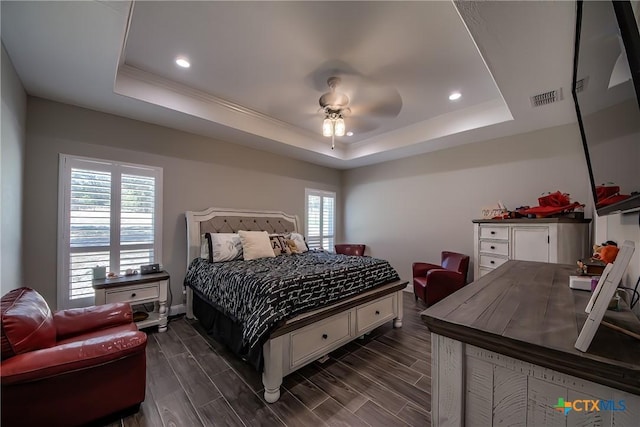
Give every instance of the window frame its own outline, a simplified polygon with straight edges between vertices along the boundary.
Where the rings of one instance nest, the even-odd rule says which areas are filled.
[[[58,218],[57,253],[58,264],[57,271],[57,303],[58,309],[85,307],[94,304],[94,295],[72,299],[70,297],[70,263],[71,255],[82,251],[72,251],[70,239],[71,221],[71,171],[75,168],[111,173],[110,229],[109,246],[87,246],[88,250],[103,251],[109,251],[111,260],[116,255],[119,264],[121,260],[120,255],[121,250],[136,249],[135,245],[121,245],[121,229],[120,218],[122,206],[121,201],[122,190],[121,183],[122,174],[153,177],[154,181],[153,254],[154,263],[161,263],[162,257],[162,219],[163,171],[162,167],[65,154],[60,153],[59,157],[58,190]]]
[[[333,240],[333,245],[335,245],[336,239],[336,225],[337,197],[336,192],[309,188],[305,188],[305,230],[308,244],[312,242],[312,240],[319,239],[320,244],[320,248],[331,252],[335,252],[335,247],[327,248],[323,248],[323,240],[329,238]],[[309,234],[309,196],[318,196],[321,198],[320,211],[320,220],[319,229],[320,233],[319,237],[311,236]],[[333,235],[323,235],[324,206],[323,197],[329,197],[333,199],[333,210],[332,214],[333,226]]]

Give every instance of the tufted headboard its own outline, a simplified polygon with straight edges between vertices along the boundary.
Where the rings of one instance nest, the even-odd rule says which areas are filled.
[[[265,231],[272,233],[300,232],[298,216],[290,215],[280,211],[268,211],[210,208],[204,211],[187,211],[185,214],[187,226],[187,268],[193,259],[200,256],[201,242],[201,235],[207,232],[212,233],[234,233],[239,230],[256,231]]]

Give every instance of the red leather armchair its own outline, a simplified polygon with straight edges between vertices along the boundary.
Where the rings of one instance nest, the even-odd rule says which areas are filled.
[[[366,245],[362,244],[335,244],[335,252],[338,254],[350,255],[355,256],[364,256]]]
[[[133,321],[129,303],[110,304],[79,309],[64,310],[52,313],[41,295],[29,288],[20,288],[7,293],[1,300],[1,401],[2,405],[1,426],[76,426],[103,419],[112,414],[136,411],[145,397],[146,369],[146,334],[138,331]]]
[[[441,265],[420,262],[412,263],[414,292],[416,300],[419,298],[423,300],[428,307],[443,299],[463,287],[466,283],[470,257],[469,256],[453,252],[443,251],[441,255]]]

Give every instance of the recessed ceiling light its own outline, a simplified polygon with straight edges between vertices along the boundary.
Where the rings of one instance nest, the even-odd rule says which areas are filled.
[[[346,133],[346,136],[353,136],[354,133],[351,131],[350,131]]]
[[[458,92],[454,92],[449,95],[449,100],[459,100],[457,99],[461,98],[461,94]]]
[[[186,58],[182,57],[178,57],[175,62],[176,62],[177,65],[184,68],[188,68],[190,67],[190,63]]]

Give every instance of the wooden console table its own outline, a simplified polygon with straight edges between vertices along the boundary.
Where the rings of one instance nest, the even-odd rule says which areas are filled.
[[[601,325],[588,351],[584,354],[573,347],[586,317],[584,310],[591,293],[568,288],[569,276],[575,272],[575,266],[511,260],[420,314],[432,333],[432,421],[434,426],[511,425],[531,426],[550,425],[637,425],[640,418],[640,341]],[[640,334],[640,322],[634,314],[628,310],[607,313],[604,320]],[[566,413],[558,407],[560,398],[564,403],[587,399],[603,401],[598,411],[579,410],[585,406],[580,403]]]

